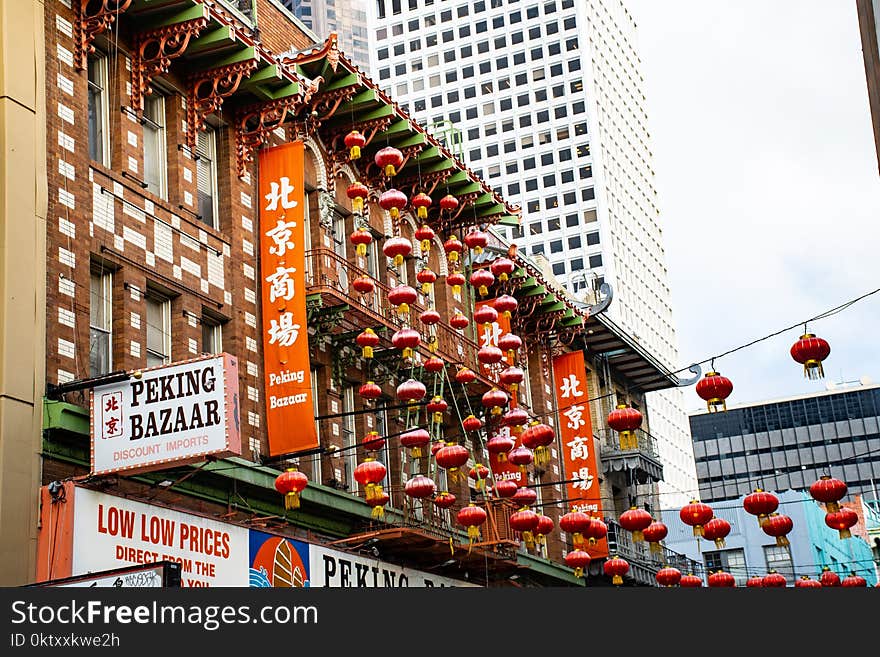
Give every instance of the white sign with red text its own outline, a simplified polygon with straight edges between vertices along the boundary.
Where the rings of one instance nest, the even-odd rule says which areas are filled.
[[[165,560],[181,563],[181,585],[187,587],[248,586],[248,532],[246,528],[82,488],[75,488],[72,558],[72,575],[103,571],[128,565],[150,563]]]

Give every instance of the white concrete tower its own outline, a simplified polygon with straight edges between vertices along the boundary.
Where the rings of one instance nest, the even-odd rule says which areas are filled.
[[[463,159],[510,201],[523,206],[523,225],[508,234],[527,254],[544,254],[558,280],[577,296],[606,280],[615,288],[609,315],[672,370],[679,366],[654,178],[640,62],[635,49],[636,25],[621,0],[371,0],[368,6],[372,78],[419,121],[429,125],[449,121],[460,140]],[[680,389],[649,394],[649,420],[665,468],[660,501],[663,508],[682,506],[698,493],[692,443]],[[442,138],[440,127],[430,130]]]

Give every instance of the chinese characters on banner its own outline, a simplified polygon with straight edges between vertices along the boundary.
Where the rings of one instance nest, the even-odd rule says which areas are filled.
[[[302,142],[294,142],[259,151],[260,231],[262,319],[267,434],[270,455],[288,454],[318,447],[315,429],[310,375],[305,290],[304,225],[304,147]]]
[[[574,351],[553,358],[554,383],[559,414],[559,434],[562,440],[566,480],[572,480],[566,486],[566,496],[570,501],[570,509],[581,511],[592,517],[603,517],[593,436],[583,352]],[[603,538],[594,545],[584,548],[593,557],[608,557],[607,540]]]

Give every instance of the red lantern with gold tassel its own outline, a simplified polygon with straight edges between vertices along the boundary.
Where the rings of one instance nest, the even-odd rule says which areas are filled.
[[[422,312],[419,316],[420,321],[427,326],[431,326],[436,324],[440,322],[441,318],[440,314],[437,310],[433,308],[429,308]]]
[[[695,389],[699,397],[707,402],[707,408],[709,412],[716,412],[720,408],[726,412],[726,399],[732,393],[733,385],[729,378],[720,375],[718,372],[710,371],[701,379],[696,384]]]
[[[496,481],[492,488],[494,494],[501,498],[509,498],[513,497],[519,488],[516,482],[510,479],[502,479],[504,480]]]
[[[418,297],[415,289],[407,285],[398,285],[388,291],[388,299],[391,304],[395,306],[398,314],[402,316],[408,313],[410,309],[410,304],[415,303]]]
[[[643,531],[644,540],[649,544],[651,552],[656,553],[662,552],[662,547],[659,543],[668,535],[668,527],[663,523],[658,521],[654,521],[647,527]]]
[[[710,521],[714,514],[710,506],[696,500],[691,500],[691,502],[680,510],[679,514],[681,521],[693,527],[693,534],[698,537],[703,535],[703,525]]]
[[[482,420],[471,414],[462,420],[462,426],[465,431],[477,431],[481,429],[483,425]]]
[[[451,263],[455,263],[459,261],[460,255],[464,248],[462,242],[453,234],[450,238],[445,241],[443,247],[447,257],[447,261]]]
[[[386,446],[386,439],[380,435],[377,431],[369,431],[361,442],[361,446],[368,451],[380,451]]]
[[[428,359],[424,362],[423,366],[426,371],[432,373],[438,373],[444,370],[445,366],[445,362],[438,357],[434,356]]]
[[[462,366],[456,371],[455,378],[458,383],[468,385],[466,384],[472,383],[476,380],[477,376],[473,371],[466,367]]]
[[[366,137],[359,131],[353,128],[344,138],[345,147],[349,149],[349,160],[355,160],[361,158],[361,150],[366,143]]]
[[[358,276],[352,282],[352,286],[359,294],[369,294],[373,292],[375,288],[375,284],[371,278],[367,276]]]
[[[536,544],[541,545],[546,545],[546,536],[552,532],[555,526],[553,520],[549,516],[543,515],[539,515],[539,521],[535,530],[536,540]]]
[[[427,411],[432,414],[432,422],[436,424],[442,423],[443,419],[443,415],[448,409],[448,404],[441,396],[434,396],[426,406]]]
[[[494,260],[490,266],[492,272],[500,282],[506,282],[515,269],[515,263],[507,257],[501,257]]]
[[[642,420],[642,415],[638,410],[621,403],[608,415],[607,422],[609,427],[619,433],[620,450],[625,450],[634,449],[638,447],[637,437],[635,431],[641,426]]]
[[[508,387],[512,391],[517,391],[521,383],[524,381],[525,375],[524,371],[518,367],[512,366],[503,370],[499,375],[499,382]]]
[[[795,582],[794,586],[801,588],[822,588],[822,584],[817,580],[812,580],[808,575],[803,575],[800,579]]]
[[[840,539],[847,539],[852,537],[850,528],[857,524],[859,519],[858,514],[850,508],[844,507],[834,512],[826,513],[825,520],[825,524],[832,529],[838,530]]]
[[[634,543],[644,542],[643,530],[647,528],[653,521],[651,515],[644,509],[633,506],[628,510],[623,512],[619,518],[619,523],[622,528],[632,533],[632,539]]]
[[[480,362],[485,365],[490,365],[498,363],[502,361],[504,357],[503,352],[497,347],[490,345],[485,345],[478,350],[477,357]]]
[[[486,487],[486,480],[491,472],[489,470],[485,465],[477,463],[470,469],[469,474],[470,477],[475,480],[475,489],[485,491]]]
[[[488,295],[488,288],[494,284],[495,278],[493,274],[487,269],[476,269],[471,274],[469,280],[470,284],[476,289],[481,297],[484,297]]]
[[[824,504],[827,512],[836,512],[840,510],[839,502],[847,493],[848,488],[844,482],[829,475],[824,475],[810,486],[809,490],[811,497],[817,501]]]
[[[793,359],[804,366],[804,377],[811,379],[816,379],[823,378],[824,374],[822,362],[830,355],[830,346],[827,341],[811,333],[806,333],[801,336],[799,340],[792,345],[790,352]]]
[[[679,584],[682,578],[682,574],[677,568],[666,566],[658,571],[655,576],[655,578],[658,584],[663,587],[673,587]]]
[[[428,254],[429,254],[432,240],[436,237],[436,235],[431,227],[426,224],[422,224],[414,233],[414,237],[420,242],[420,247],[423,257],[427,258]],[[415,204],[415,198],[412,203]]]
[[[515,446],[515,441],[510,435],[500,434],[494,434],[486,443],[486,448],[489,453],[495,457],[497,462],[503,462],[507,460],[506,454]]]
[[[537,492],[533,489],[526,486],[523,486],[518,488],[514,495],[511,498],[514,503],[519,507],[527,508],[533,505],[537,502]]]
[[[509,410],[502,416],[501,421],[502,426],[509,427],[516,427],[525,426],[529,420],[529,415],[523,408],[514,408]]]
[[[421,343],[421,336],[416,330],[409,328],[401,328],[392,335],[392,343],[394,347],[402,351],[402,358],[407,359],[412,358],[414,351]]]
[[[592,517],[590,526],[586,531],[584,535],[587,539],[590,546],[595,545],[600,540],[607,536],[607,526],[601,518]]]
[[[786,536],[793,529],[793,523],[791,518],[786,515],[779,514],[774,512],[770,515],[762,526],[763,531],[767,534],[776,538],[776,546],[789,546],[789,541]]]
[[[400,436],[400,443],[402,446],[410,449],[410,456],[414,459],[418,459],[422,457],[424,453],[422,448],[426,446],[430,443],[431,439],[429,432],[424,429],[417,428],[407,431]]]
[[[770,513],[774,512],[779,507],[779,499],[772,493],[764,491],[760,488],[756,488],[753,493],[746,496],[743,501],[743,507],[745,511],[757,517],[759,525],[763,525]]]
[[[387,146],[381,149],[375,154],[374,159],[375,164],[384,172],[385,176],[390,177],[396,175],[398,169],[403,165],[404,159],[402,152],[394,147]]]
[[[440,448],[436,453],[434,457],[438,466],[446,470],[447,474],[448,480],[454,482],[460,478],[460,469],[467,461],[469,457],[469,453],[467,449],[461,445],[453,443],[447,443],[444,447]]]
[[[387,474],[387,469],[383,464],[372,457],[368,457],[355,468],[353,475],[358,484],[365,490],[367,504],[373,506],[378,495],[382,493],[382,488],[380,484]]]
[[[516,353],[522,346],[522,339],[516,335],[511,333],[507,333],[498,338],[498,347],[507,353],[508,358],[513,359],[516,357]]]
[[[730,533],[731,529],[730,523],[722,518],[713,518],[703,526],[703,538],[714,541],[716,547],[721,548],[725,546],[725,537]]]
[[[440,199],[439,204],[441,211],[449,213],[454,212],[458,208],[460,203],[456,197],[450,194],[448,194]]]
[[[395,266],[399,266],[403,264],[404,260],[412,251],[412,245],[410,241],[403,237],[393,237],[386,240],[383,246],[383,252],[386,257],[393,259]]]
[[[574,576],[578,578],[582,578],[585,571],[591,562],[591,558],[590,554],[582,550],[575,549],[567,553],[564,558],[566,565],[572,568]]]
[[[466,280],[463,274],[457,271],[452,271],[447,274],[446,279],[446,284],[451,286],[453,295],[459,295],[461,291],[461,286],[465,284]]]
[[[460,509],[456,516],[457,522],[467,528],[469,543],[469,548],[480,539],[480,526],[486,522],[487,518],[487,514],[484,509],[474,504],[471,504]]]
[[[426,395],[426,388],[421,382],[414,379],[409,379],[397,386],[396,395],[399,400],[408,402],[409,404],[413,404],[421,400]]]
[[[572,538],[575,549],[580,549],[585,545],[586,533],[589,531],[592,519],[584,513],[579,511],[573,511],[562,516],[559,521],[560,529],[570,535]]]
[[[405,194],[399,190],[393,188],[387,190],[380,195],[379,200],[379,204],[382,209],[388,211],[393,221],[397,220],[402,210],[406,208],[408,200]]]
[[[384,516],[384,507],[390,500],[390,495],[380,488],[378,491],[374,493],[372,504],[372,508],[371,517],[375,519],[382,519]]]
[[[362,350],[362,357],[366,359],[373,359],[374,349],[379,343],[379,336],[370,328],[366,328],[356,337],[356,341]]]
[[[467,233],[463,238],[466,245],[476,254],[481,254],[483,250],[488,244],[488,235],[480,230],[476,229]]]
[[[550,461],[550,452],[548,448],[555,440],[555,434],[552,428],[548,425],[534,421],[522,432],[521,439],[522,444],[533,451],[535,465],[541,467],[547,465]]]
[[[511,317],[512,312],[516,310],[518,306],[518,302],[514,296],[504,294],[497,297],[494,302],[493,305],[496,311],[508,318]]]
[[[603,570],[606,576],[612,576],[612,583],[617,586],[623,585],[623,577],[629,570],[630,566],[628,562],[620,557],[614,556],[604,562],[603,566]]]
[[[286,509],[297,509],[300,505],[300,494],[306,487],[308,483],[308,479],[306,475],[301,472],[295,467],[291,467],[276,477],[275,484],[276,490],[284,496],[285,506]]]
[[[380,398],[382,395],[382,388],[372,381],[368,381],[359,388],[359,394],[363,399],[374,400]]]
[[[508,394],[500,389],[494,387],[482,395],[481,402],[482,406],[494,416],[502,414],[503,407],[507,405],[509,400]]]
[[[470,322],[466,316],[457,309],[450,318],[449,322],[452,327],[458,330],[462,330],[468,326]]]
[[[507,460],[514,465],[518,466],[522,475],[525,476],[527,466],[533,462],[534,456],[533,451],[524,446],[519,446],[510,451],[507,456]]]
[[[510,515],[509,522],[511,529],[521,534],[527,548],[529,549],[534,548],[535,544],[534,531],[537,527],[539,520],[538,514],[524,506],[523,508]]]
[[[417,273],[416,277],[421,286],[422,293],[426,295],[430,293],[434,283],[437,279],[437,275],[428,267],[424,267]]]
[[[428,215],[428,210],[433,202],[430,196],[422,192],[421,192],[414,195],[411,201],[412,206],[416,208],[418,219],[423,220],[427,219]],[[415,235],[417,239],[421,240],[426,239],[429,241],[434,238],[434,231],[429,227],[423,225],[423,228],[427,228],[431,233],[429,237],[425,238],[421,237],[417,234]],[[422,251],[426,251],[424,247]]]
[[[436,485],[433,480],[426,476],[421,474],[417,474],[407,480],[404,489],[405,494],[413,498],[420,499],[432,496],[436,490]]]
[[[476,308],[473,314],[473,319],[477,324],[482,325],[491,324],[498,321],[498,312],[490,305],[486,304]]]
[[[347,187],[347,196],[352,202],[352,209],[354,213],[359,214],[363,211],[365,199],[368,197],[369,189],[362,183],[356,180]]]
[[[456,496],[446,491],[443,491],[436,495],[433,501],[435,505],[442,509],[447,509],[453,506],[457,500]]]

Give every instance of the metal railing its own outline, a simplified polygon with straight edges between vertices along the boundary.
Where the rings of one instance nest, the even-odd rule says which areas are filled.
[[[601,441],[601,453],[608,456],[629,452],[638,451],[655,459],[659,459],[659,452],[657,446],[656,440],[653,436],[641,429],[637,429],[635,433],[636,445],[630,446],[625,443],[621,446],[620,434],[610,429],[600,429],[595,432]]]
[[[617,522],[606,520],[608,530],[607,539],[610,552],[616,554],[629,561],[638,562],[654,572],[665,566],[671,566],[677,568],[684,574],[694,574],[702,577],[704,573],[703,564],[690,558],[685,555],[669,549],[661,545],[659,551],[652,551],[647,540],[637,543],[633,542],[631,532],[623,529]]]

